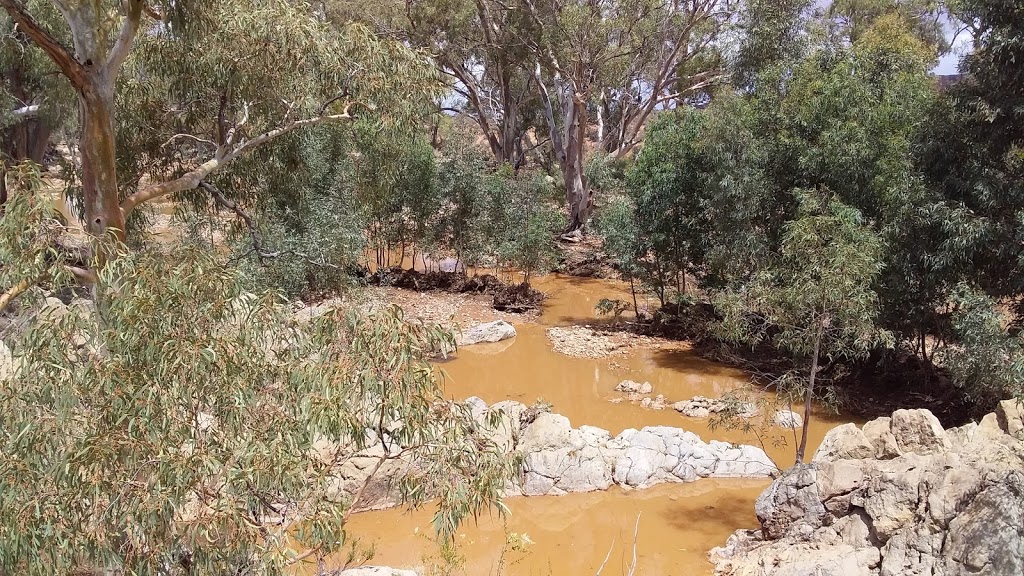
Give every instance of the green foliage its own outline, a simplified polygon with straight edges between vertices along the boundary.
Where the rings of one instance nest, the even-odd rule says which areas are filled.
[[[627,177],[635,208],[638,237],[643,243],[637,251],[643,258],[641,279],[653,287],[666,302],[665,289],[672,285],[677,274],[691,273],[708,286],[720,286],[748,275],[765,256],[791,201],[783,189],[772,187],[766,180],[763,167],[766,144],[758,140],[755,112],[744,99],[722,95],[707,111],[688,110],[665,115],[651,128],[646,145]]]
[[[260,247],[254,246],[253,233],[244,221],[234,218],[228,234],[233,247],[232,260],[237,261],[251,289],[277,288],[290,297],[310,298],[338,291],[350,282],[348,271],[361,261],[366,240],[363,233],[366,218],[360,211],[361,205],[353,192],[355,177],[351,158],[353,146],[349,128],[335,125],[325,125],[298,133],[277,143],[266,167],[268,175],[255,181],[255,196],[264,201],[250,201],[246,207],[253,218]],[[199,206],[203,208],[214,201],[197,196]],[[216,178],[215,182],[232,186],[232,180]]]
[[[832,0],[825,9],[823,17],[832,33],[849,42],[856,42],[880,20],[894,15],[907,22],[909,30],[922,42],[928,46],[933,58],[938,54],[950,51],[951,47],[943,24],[946,13],[946,2],[934,0]]]
[[[809,357],[814,351],[815,341],[820,340],[821,352],[834,359],[851,358],[866,354],[882,335],[875,327],[877,296],[871,287],[881,268],[882,244],[878,234],[865,224],[859,212],[828,195],[807,191],[796,191],[799,204],[798,218],[786,224],[780,254],[738,291],[724,292],[718,303],[723,315],[720,333],[728,339],[756,344],[769,339],[777,346],[802,357]]]
[[[928,73],[930,53],[896,16],[881,17],[848,48],[820,47],[794,63],[780,60],[758,71],[752,92],[743,96],[722,94],[705,110],[668,113],[652,127],[645,146],[629,176],[629,189],[636,201],[636,220],[649,249],[639,251],[653,265],[642,275],[656,289],[671,281],[676,270],[686,270],[708,288],[740,287],[754,277],[780,251],[787,224],[797,216],[794,189],[827,189],[843,203],[856,209],[885,241],[882,257],[885,272],[875,280],[881,307],[886,310],[882,325],[908,337],[920,332],[925,312],[943,300],[928,268],[930,243],[915,239],[928,236],[941,212],[932,210],[911,154],[935,95]]]
[[[601,315],[612,315],[613,319],[618,320],[624,312],[630,309],[631,305],[627,302],[623,300],[602,298],[595,307],[595,311]]]
[[[99,304],[95,311],[43,316],[12,344],[15,371],[0,383],[0,557],[0,571],[23,574],[69,573],[81,569],[113,569],[136,573],[280,573],[304,547],[320,558],[348,544],[344,523],[352,504],[350,492],[339,492],[335,479],[339,467],[379,438],[387,439],[377,461],[415,462],[398,480],[402,495],[413,505],[440,496],[435,527],[448,540],[462,520],[495,503],[514,463],[483,437],[467,406],[444,400],[427,356],[453,345],[451,333],[434,326],[405,321],[397,308],[366,317],[333,312],[301,325],[290,319],[274,293],[244,294],[237,277],[204,255],[185,251],[175,260],[144,252],[123,255],[102,269],[96,291]]]
[[[592,189],[602,194],[617,194],[623,192],[625,187],[625,172],[629,168],[625,160],[612,160],[606,152],[597,152],[588,157],[584,166],[585,178]]]
[[[804,33],[812,2],[808,0],[747,0],[740,16],[741,41],[731,66],[733,73],[733,85],[742,88],[753,88],[757,86],[756,78],[761,71],[776,65],[798,61],[807,49],[808,40]]]
[[[535,272],[549,270],[554,264],[557,254],[554,237],[561,224],[561,215],[544,199],[551,196],[551,182],[540,172],[513,174],[499,172],[494,176],[495,180],[493,189],[501,194],[500,206],[493,198],[490,203],[492,207],[490,229],[498,234],[494,237],[499,266],[513,267],[524,274],[523,283],[529,283],[530,275]]]
[[[965,388],[979,404],[984,404],[1010,396],[1024,397],[1024,342],[1019,334],[1011,334],[1009,317],[999,310],[996,302],[982,292],[961,283],[952,294],[955,311],[952,315],[952,330],[958,343],[943,350],[939,359],[958,385]]]
[[[444,149],[437,170],[438,181],[437,188],[441,203],[435,226],[431,235],[431,246],[454,253],[456,257],[465,261],[475,262],[484,257],[487,238],[496,238],[487,222],[496,220],[487,216],[488,202],[495,192],[487,177],[486,155],[480,150],[466,144],[465,134],[457,134]],[[501,204],[497,202],[490,210],[501,215]]]
[[[629,198],[620,196],[612,199],[598,214],[596,228],[604,239],[603,249],[617,262],[618,268],[627,280],[631,280],[641,275],[642,241],[633,203]]]
[[[966,78],[953,87],[944,101],[933,108],[925,131],[921,134],[917,162],[926,177],[927,188],[936,198],[937,211],[944,216],[939,222],[934,258],[958,274],[953,280],[966,279],[993,297],[1016,297],[1024,284],[1024,265],[1017,245],[1024,234],[1024,152],[1024,77],[1019,64],[1024,58],[1024,12],[1017,3],[994,0],[963,0],[957,4],[964,17],[975,24],[975,50],[960,63]]]
[[[9,293],[23,292],[32,284],[47,278],[55,285],[61,285],[69,281],[69,274],[61,265],[65,259],[55,243],[62,234],[63,228],[48,196],[42,191],[38,167],[28,162],[13,167],[7,176],[12,197],[3,205],[3,213],[0,219],[0,288]],[[0,308],[7,307],[6,298]]]
[[[400,249],[404,254],[406,246],[427,245],[432,217],[437,213],[440,200],[437,188],[437,170],[433,148],[421,137],[393,139],[384,138],[372,131],[360,135],[358,155],[354,162],[355,174],[354,199],[364,222],[370,247],[378,251],[378,266],[386,265],[385,259],[390,252]]]

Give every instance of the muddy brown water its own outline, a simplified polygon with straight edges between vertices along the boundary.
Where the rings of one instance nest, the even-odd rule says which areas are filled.
[[[611,548],[604,575],[626,575],[632,560],[634,526],[639,514],[636,575],[671,575],[711,574],[706,551],[723,543],[735,529],[757,527],[753,503],[769,481],[708,479],[686,484],[669,484],[630,492],[615,488],[602,492],[549,497],[512,498],[507,501],[509,513],[504,519],[493,513],[463,527],[457,540],[466,565],[454,573],[472,575],[594,575]],[[462,348],[456,358],[440,365],[446,374],[445,393],[456,400],[475,395],[490,403],[511,399],[529,404],[539,399],[552,403],[554,411],[568,417],[573,426],[592,425],[607,429],[614,435],[625,429],[654,425],[676,426],[695,432],[703,438],[759,445],[758,437],[735,430],[709,429],[708,420],[687,418],[671,409],[650,410],[624,400],[616,404],[610,400],[624,396],[613,389],[623,379],[649,382],[671,402],[699,395],[717,397],[733,389],[749,386],[749,376],[738,370],[701,359],[684,344],[670,343],[656,349],[637,348],[601,359],[572,358],[553,351],[545,331],[548,327],[596,322],[594,307],[601,298],[627,297],[629,288],[618,282],[551,275],[535,279],[534,285],[549,294],[537,323],[516,323],[518,335],[513,341]],[[437,546],[430,539],[433,507],[409,512],[399,508],[353,515],[347,528],[350,535],[376,547],[372,564],[412,568],[432,565],[438,558]],[[795,442],[792,435],[775,430],[773,438],[763,438],[766,450],[783,468],[793,463]],[[809,454],[817,447],[825,433],[842,420],[816,411],[810,430]],[[526,534],[532,543],[519,551],[502,550],[508,533]]]

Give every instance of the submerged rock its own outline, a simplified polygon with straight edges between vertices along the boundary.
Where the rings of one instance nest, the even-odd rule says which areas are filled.
[[[653,392],[653,386],[648,382],[639,383],[631,380],[624,380],[616,386],[615,390],[621,392],[643,394],[649,394]]]
[[[459,346],[471,345],[481,343],[491,343],[513,338],[517,335],[515,328],[510,324],[502,320],[496,320],[496,321],[480,324],[473,327],[462,333],[458,341]]]
[[[751,402],[731,402],[719,399],[714,399],[702,396],[696,396],[688,400],[680,401],[673,404],[674,409],[686,416],[694,418],[706,418],[712,413],[716,413],[728,411],[734,411],[738,417],[751,418],[757,415],[758,411],[757,405]]]
[[[812,464],[795,467],[780,477],[757,499],[756,511],[762,530],[736,532],[723,547],[711,551],[717,574],[725,576],[832,575],[860,574],[874,576],[918,575],[951,576],[982,574],[993,576],[1024,575],[1024,441],[1006,432],[1011,426],[992,426],[999,416],[986,417],[983,423],[945,430],[927,410],[898,410],[889,418],[879,418],[858,429],[853,423],[835,428],[826,437]]]
[[[803,427],[803,418],[798,414],[789,410],[778,410],[775,414],[773,419],[776,426],[786,429],[798,429]]]
[[[641,399],[641,407],[653,410],[662,410],[666,408],[667,402],[666,397],[660,394],[653,398],[648,397]]]

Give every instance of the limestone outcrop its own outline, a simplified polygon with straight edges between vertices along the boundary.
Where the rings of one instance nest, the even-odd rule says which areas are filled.
[[[474,397],[465,401],[482,432],[501,450],[522,459],[520,473],[506,488],[506,495],[539,496],[603,490],[615,484],[627,489],[642,488],[666,482],[688,482],[703,478],[768,478],[779,472],[762,448],[717,441],[704,442],[694,433],[671,427],[649,427],[626,430],[614,437],[606,430],[590,426],[573,428],[567,417],[513,401],[505,401],[489,406],[481,399]],[[350,457],[334,474],[337,493],[352,495],[366,483],[359,509],[387,507],[395,503],[398,495],[393,493],[394,482],[404,473],[415,468],[415,463],[404,459],[389,460],[381,469],[376,467],[385,453],[381,440],[370,434],[365,449]],[[328,441],[316,447],[329,462],[337,448]],[[402,447],[391,445],[388,453],[398,453]]]
[[[981,422],[945,430],[928,410],[897,410],[891,417],[874,420],[859,428],[852,424],[837,427],[827,435],[811,463],[785,471],[757,500],[755,510],[762,529],[735,532],[724,547],[710,551],[718,575],[727,576],[892,576],[905,575],[951,576],[970,575],[1007,576],[1024,574],[1024,409],[1015,401],[1004,402]]]
[[[687,482],[710,477],[767,477],[777,472],[775,465],[761,448],[715,441],[706,444],[694,433],[671,427],[646,427],[640,430],[628,429],[614,437],[606,430],[590,426],[572,428],[567,417],[551,413],[542,413],[531,422],[519,426],[520,433],[514,437],[515,448],[523,457],[522,475],[517,487],[522,494],[532,496],[603,490],[614,484],[627,488],[641,488],[665,482]],[[510,413],[524,413],[526,407],[514,408],[515,402],[504,402],[492,407]],[[499,432],[498,440],[508,442],[508,437]],[[517,429],[515,421],[509,428]]]

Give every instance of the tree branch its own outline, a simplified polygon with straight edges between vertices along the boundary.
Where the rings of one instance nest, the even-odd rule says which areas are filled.
[[[108,57],[105,67],[106,72],[112,80],[116,78],[131,49],[138,32],[146,0],[125,0],[126,8],[123,22],[116,42]]]
[[[0,4],[8,13],[14,22],[49,56],[77,90],[82,91],[89,85],[89,78],[87,70],[74,58],[69,50],[58,41],[31,16],[19,0],[0,0]]]
[[[125,218],[142,203],[158,198],[199,187],[201,181],[215,171],[242,155],[261,145],[301,127],[318,124],[326,121],[349,120],[355,119],[349,112],[350,104],[341,114],[325,115],[302,120],[297,120],[243,142],[229,151],[225,151],[225,147],[219,147],[214,158],[205,162],[198,167],[173,180],[147,186],[124,199],[120,207]]]
[[[33,279],[25,279],[10,288],[0,296],[0,311],[4,310],[10,303],[14,299],[42,280],[44,275]]]
[[[190,134],[184,133],[180,133],[174,135],[161,145],[161,148],[166,148],[176,140],[180,138],[184,138],[193,140],[200,143],[204,143],[212,146],[217,147],[217,144],[215,142],[195,136]]]

